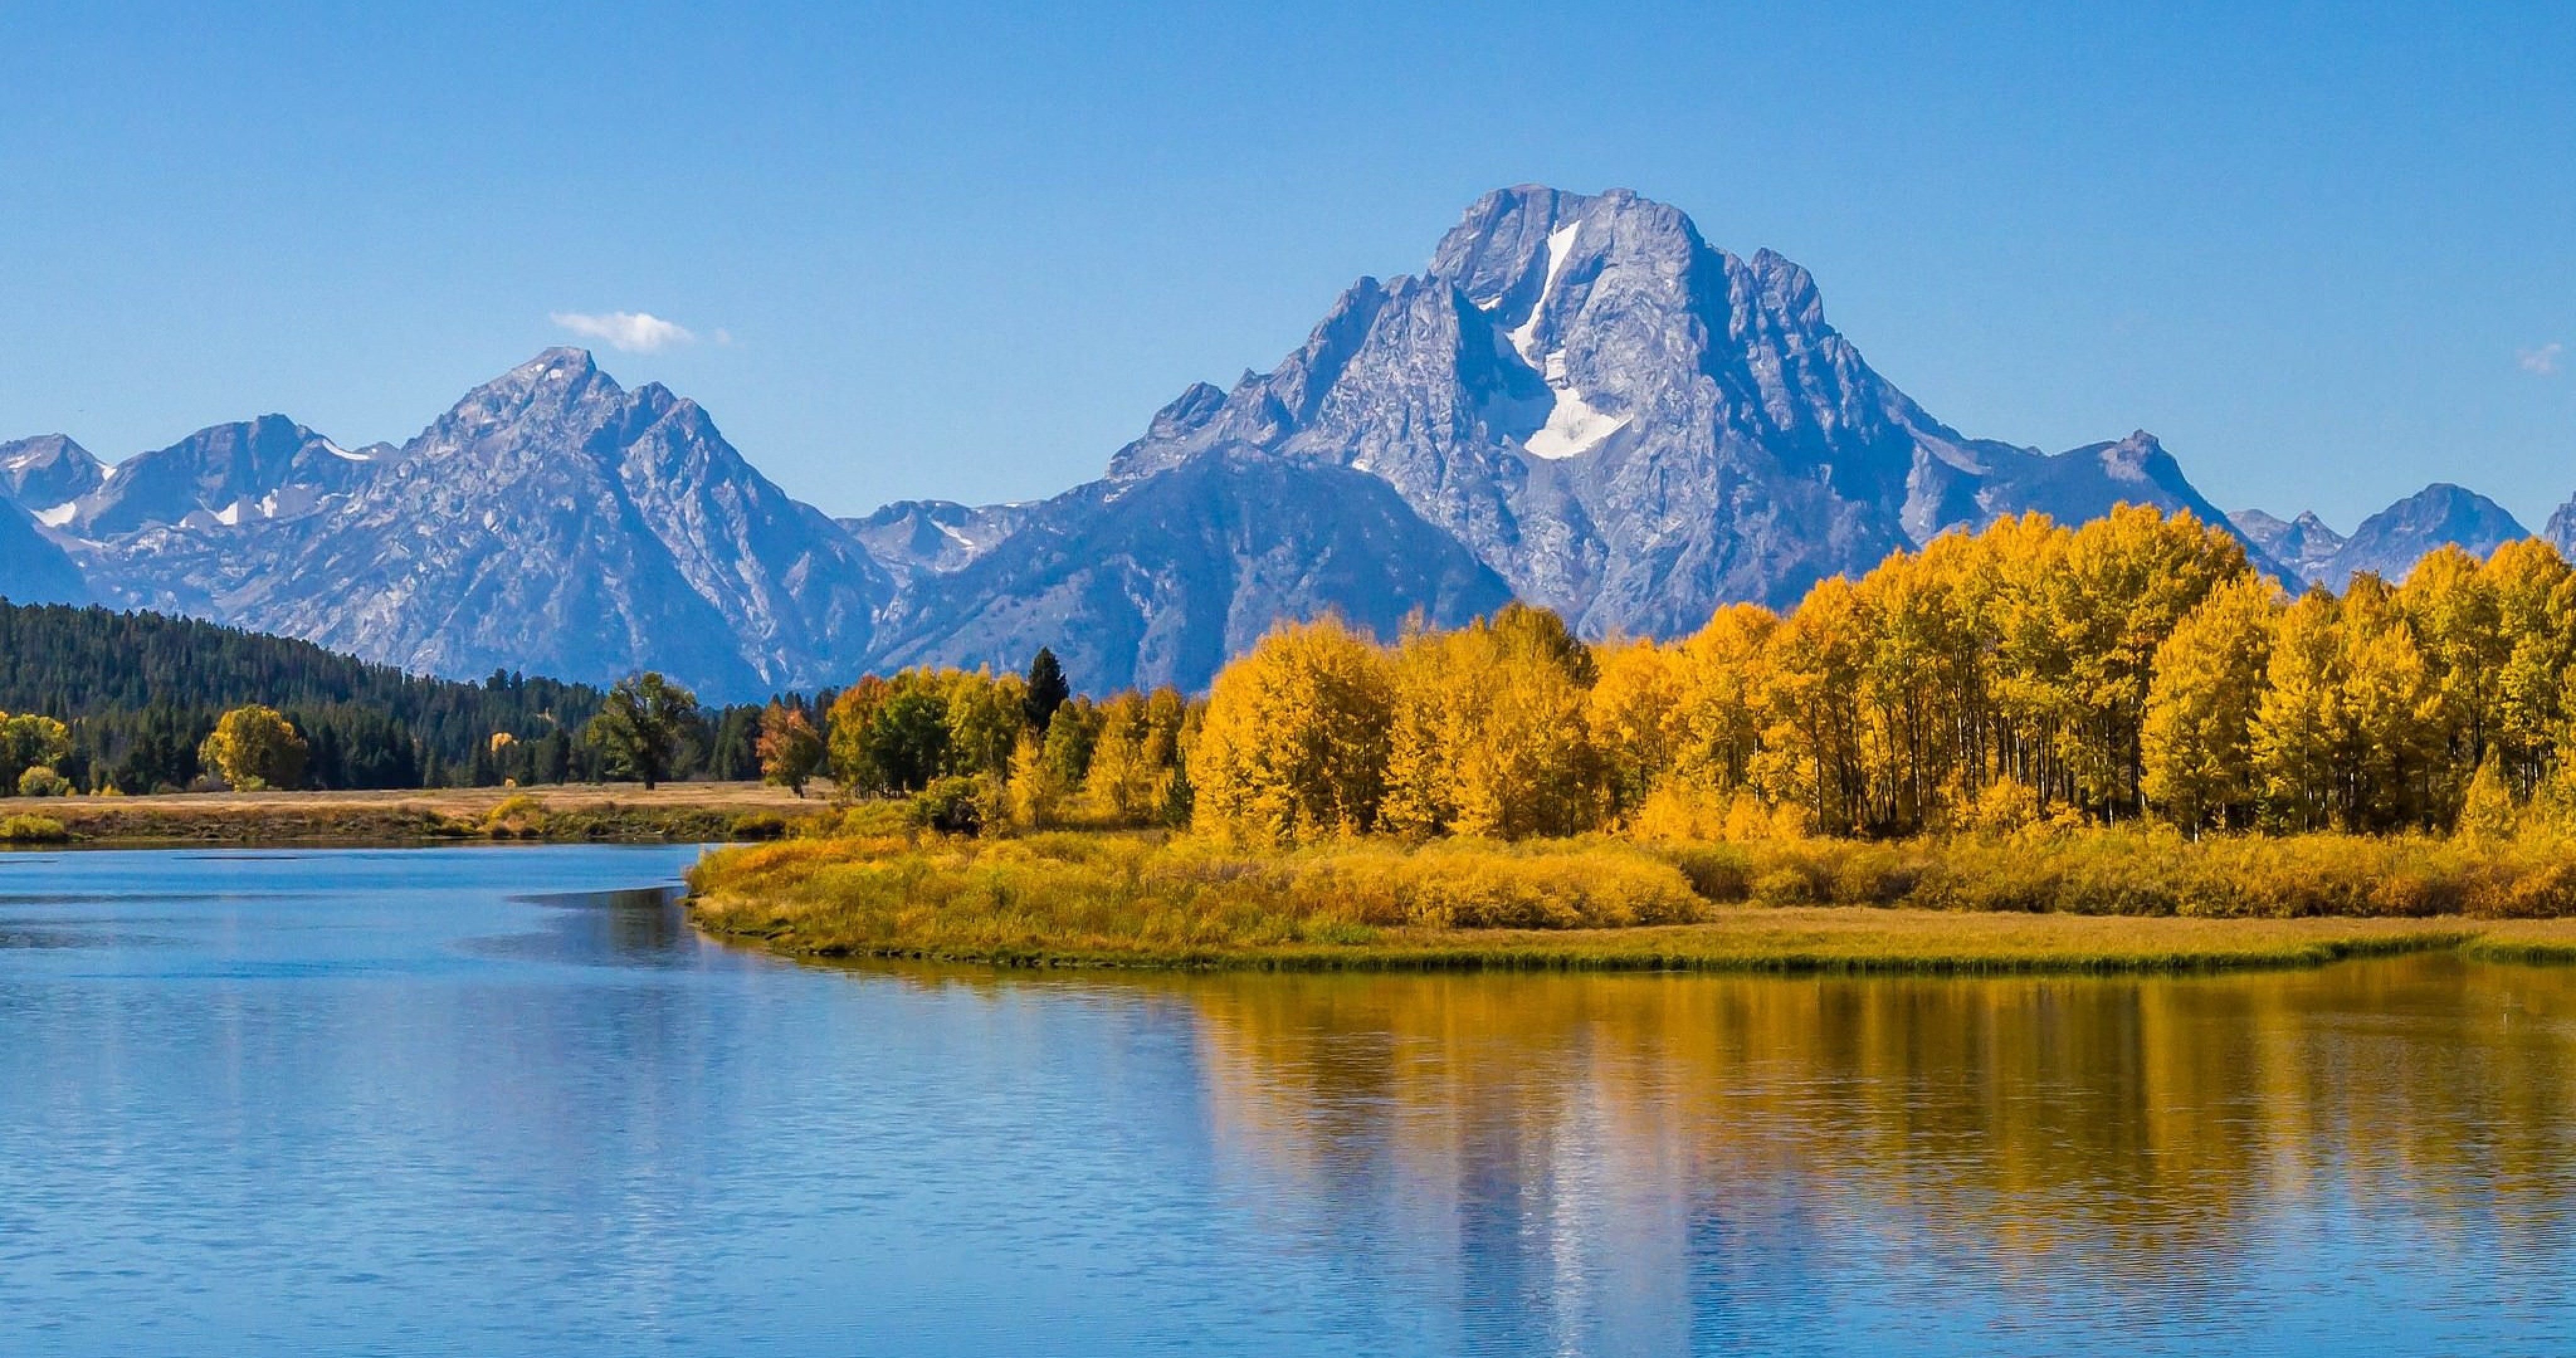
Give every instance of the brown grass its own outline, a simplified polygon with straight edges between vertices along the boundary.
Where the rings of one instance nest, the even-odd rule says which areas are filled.
[[[238,792],[46,799],[24,805],[62,823],[70,839],[99,843],[400,843],[439,839],[660,840],[705,842],[778,836],[798,817],[823,811],[820,799],[798,800],[785,790],[758,783],[665,783],[649,793],[636,784],[551,785],[546,787],[326,792]]]

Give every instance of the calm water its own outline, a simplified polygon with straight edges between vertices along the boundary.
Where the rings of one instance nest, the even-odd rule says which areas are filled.
[[[1624,977],[1067,980],[796,967],[698,941],[658,894],[586,895],[671,882],[691,851],[620,848],[0,855],[0,1353],[847,1354],[851,1353],[2566,1352],[2576,1349],[2576,974],[2420,958],[2290,974],[2152,981],[1858,981]]]

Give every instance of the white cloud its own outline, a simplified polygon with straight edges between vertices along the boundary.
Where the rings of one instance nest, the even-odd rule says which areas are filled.
[[[2536,348],[2521,350],[2518,355],[2518,365],[2527,372],[2545,376],[2554,374],[2559,370],[2563,347],[2562,343],[2552,342]]]
[[[549,316],[553,323],[578,335],[601,341],[620,351],[651,353],[673,346],[696,342],[698,335],[680,324],[645,313],[620,311],[601,314],[556,312]]]

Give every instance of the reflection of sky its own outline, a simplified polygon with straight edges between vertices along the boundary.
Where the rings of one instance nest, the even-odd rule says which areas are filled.
[[[560,896],[669,879],[689,850],[498,848],[310,855],[0,855],[0,941],[0,984],[0,1351],[955,1352],[1475,1353],[2567,1349],[2576,1332],[2565,1209],[2576,974],[2412,959],[2317,972],[2168,981],[1850,981],[1625,977],[1066,978],[809,969],[703,943],[654,900]]]

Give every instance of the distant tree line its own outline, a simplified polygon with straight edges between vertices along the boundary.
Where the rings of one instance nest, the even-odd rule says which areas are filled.
[[[326,789],[390,789],[596,781],[616,774],[612,755],[584,732],[604,700],[599,688],[499,670],[477,684],[412,675],[304,643],[150,612],[0,603],[0,793],[149,792],[235,781],[209,757],[208,741],[235,709],[272,708],[303,746],[300,766],[276,785]],[[687,737],[662,777],[757,778],[760,704],[721,708],[697,718],[693,702]]]

